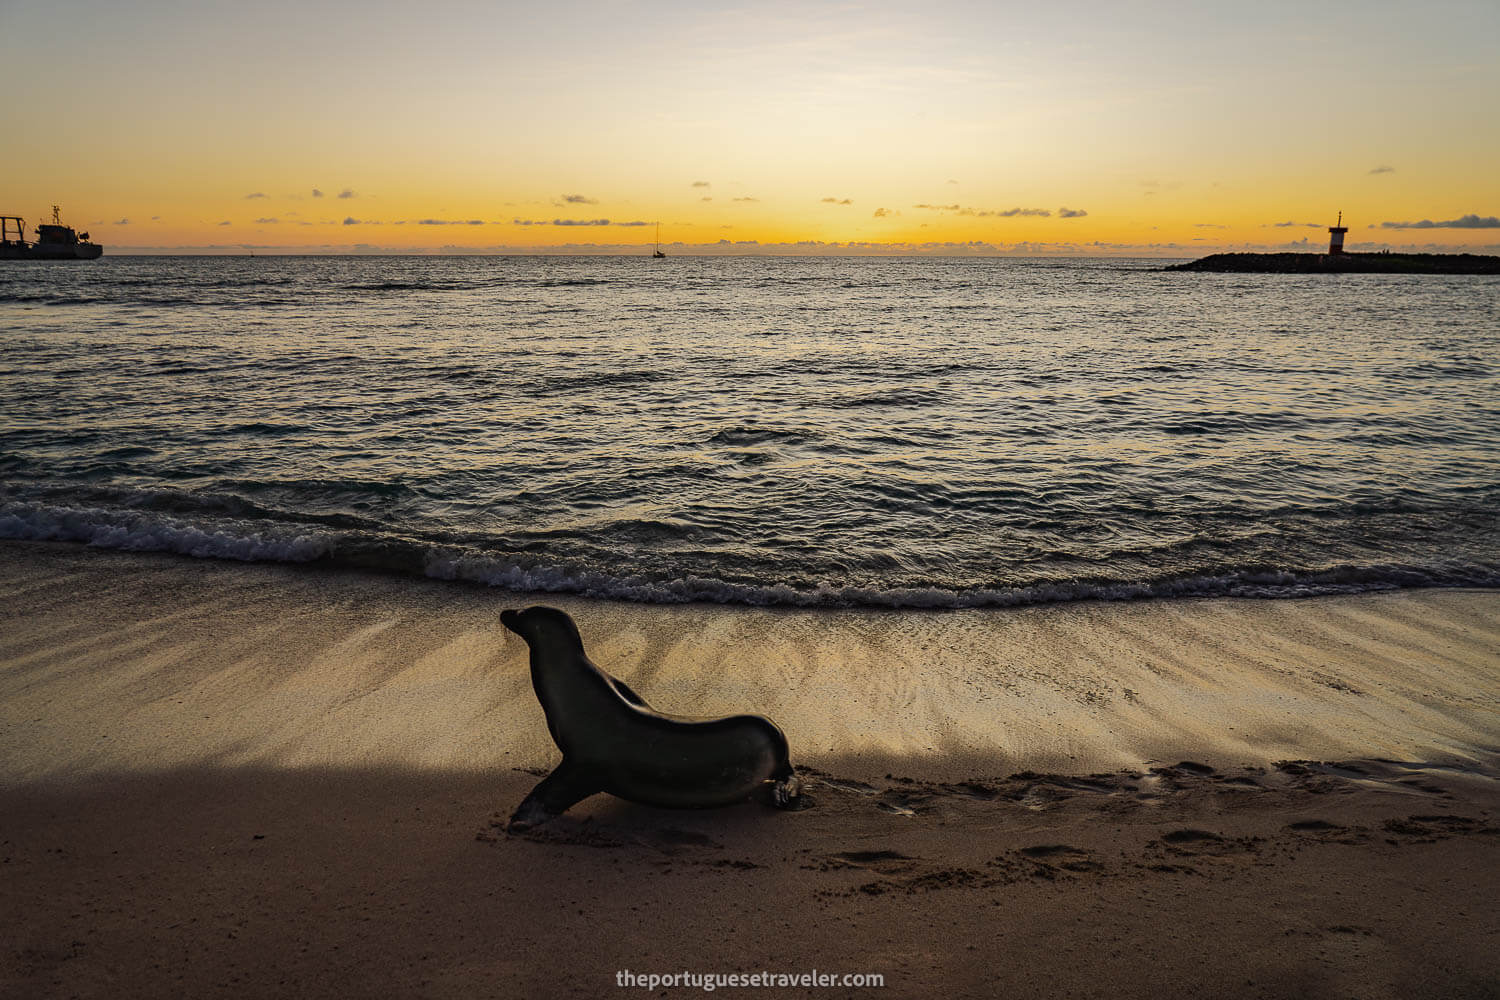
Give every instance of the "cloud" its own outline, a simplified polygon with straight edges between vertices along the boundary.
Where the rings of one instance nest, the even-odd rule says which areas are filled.
[[[352,190],[346,188],[339,193],[337,197],[340,199],[352,199],[359,196]]]
[[[1500,219],[1494,216],[1484,217],[1471,213],[1457,219],[1442,221],[1422,220],[1418,222],[1382,222],[1380,227],[1391,229],[1426,229],[1441,228],[1464,229],[1483,229],[1500,228]]]
[[[1289,228],[1294,227],[1317,228],[1321,228],[1320,224],[1312,223],[1301,223],[1289,220],[1272,224],[1275,228]]]
[[[1202,223],[1194,224],[1195,228],[1203,228],[1224,229],[1228,228],[1227,226],[1222,224]]]
[[[713,202],[713,198],[710,196],[706,196],[699,199],[702,202]]]
[[[265,193],[257,191],[246,195],[244,200],[264,199],[268,197]]]
[[[257,224],[280,224],[280,219],[275,217],[263,217],[255,220]]]
[[[598,204],[598,200],[579,194],[561,195],[563,203],[576,204],[593,205]]]
[[[113,225],[119,226],[130,225],[130,219],[128,218],[122,218],[115,221]]]
[[[216,224],[221,227],[226,227],[231,225],[231,221],[225,220]]]
[[[950,179],[945,182],[948,185],[956,185],[960,183],[955,179]]]
[[[324,198],[324,192],[317,188],[313,188],[310,195],[314,198]]]
[[[362,220],[351,217],[346,217],[343,221],[343,226],[357,225],[362,224]]]
[[[879,207],[874,211],[873,216],[875,218],[884,218],[890,215],[892,213],[887,208]]]
[[[1049,217],[1053,214],[1047,209],[1014,207],[1006,210],[983,210],[952,204],[941,205],[925,203],[914,205],[916,209],[945,212],[955,212],[963,216],[978,217],[1011,217],[1022,216]]]
[[[758,202],[758,198],[746,196],[748,197],[738,197],[731,199],[735,202],[747,202],[751,203]]]
[[[151,217],[151,221],[158,221],[162,218],[158,215]]]
[[[1369,171],[1369,174],[1374,175],[1390,173],[1394,173],[1396,168],[1386,165],[1381,165]]]
[[[468,220],[454,220],[434,219],[430,218],[426,219],[417,220],[415,224],[420,225],[432,226],[453,225],[461,225],[476,226],[485,224],[483,220],[476,219]]]
[[[614,222],[606,218],[596,219],[564,219],[558,218],[551,220],[525,220],[516,218],[512,220],[512,225],[529,226],[596,227],[612,226],[621,227],[641,227],[653,224],[642,220]]]
[[[1086,217],[1088,214],[1086,210],[1074,210],[1063,207],[1058,210],[1059,218],[1077,218]]]
[[[852,199],[845,198],[841,200],[835,197],[826,197],[821,199],[822,204],[823,203],[842,205],[853,205]]]
[[[711,182],[700,180],[692,182],[691,187],[696,188],[711,188]]]

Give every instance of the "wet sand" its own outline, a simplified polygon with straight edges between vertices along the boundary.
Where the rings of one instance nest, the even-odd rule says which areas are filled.
[[[653,810],[597,796],[531,836],[508,836],[499,825],[556,757],[530,690],[522,644],[498,625],[498,609],[522,602],[502,592],[370,575],[10,543],[0,547],[0,922],[0,996],[591,996],[617,993],[616,972],[875,972],[885,989],[759,990],[793,995],[1482,997],[1500,993],[1500,780],[1500,593],[1433,591],[1275,602],[1219,600],[944,613],[820,612],[628,605],[546,597],[577,617],[594,658],[665,710],[707,714],[762,710],[788,731],[811,807],[786,813],[756,803],[707,813]]]

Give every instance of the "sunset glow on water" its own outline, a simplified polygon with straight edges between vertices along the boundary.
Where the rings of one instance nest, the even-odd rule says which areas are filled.
[[[1264,596],[1500,582],[1500,496],[1494,478],[1500,282],[1491,277],[1202,275],[1163,272],[1155,260],[854,260],[577,257],[137,259],[70,267],[25,263],[0,271],[0,316],[13,331],[0,352],[0,534],[237,559],[322,560],[513,587],[664,601],[949,607],[1111,597],[1234,594]]]

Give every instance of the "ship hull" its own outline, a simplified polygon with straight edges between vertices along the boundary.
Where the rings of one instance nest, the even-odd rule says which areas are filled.
[[[0,259],[55,260],[97,259],[102,255],[103,249],[99,244],[84,243],[74,245],[48,246],[33,245],[18,247],[13,245],[0,247]]]

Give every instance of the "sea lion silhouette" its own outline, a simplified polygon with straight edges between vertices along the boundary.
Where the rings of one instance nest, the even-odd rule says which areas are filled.
[[[591,794],[604,792],[645,805],[680,808],[709,808],[745,801],[767,781],[774,782],[771,801],[783,808],[793,808],[800,795],[800,783],[790,762],[786,737],[774,723],[759,715],[740,715],[704,721],[658,713],[630,688],[595,665],[586,655],[579,631],[569,615],[552,607],[537,606],[501,612],[502,624],[529,644],[532,682],[553,739],[564,756],[558,767],[535,787],[510,818],[510,829],[523,830],[544,823]]]

